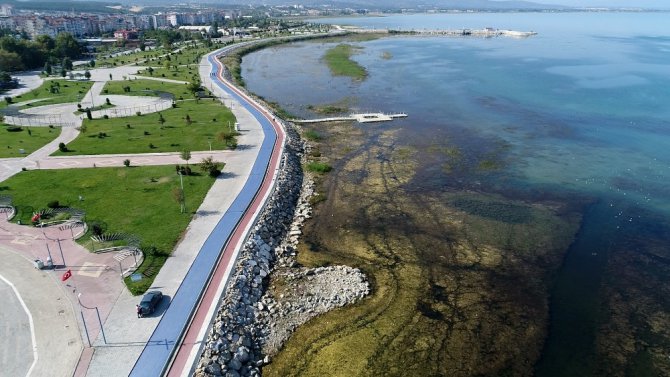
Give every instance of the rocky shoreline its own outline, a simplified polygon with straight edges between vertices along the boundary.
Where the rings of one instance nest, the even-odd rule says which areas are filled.
[[[299,267],[295,259],[297,244],[302,233],[301,228],[305,221],[311,217],[312,209],[308,199],[314,194],[314,182],[303,174],[301,161],[308,147],[291,124],[286,124],[287,141],[276,186],[239,256],[210,331],[195,372],[195,376],[260,376],[262,366],[268,363],[297,326],[324,312],[356,301],[369,294],[369,285],[365,276],[360,270],[344,266],[335,266],[310,269]],[[287,283],[277,298],[267,288],[271,272]]]

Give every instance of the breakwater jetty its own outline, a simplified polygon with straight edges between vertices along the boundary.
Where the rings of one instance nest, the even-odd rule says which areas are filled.
[[[406,113],[396,113],[392,114],[376,113],[361,113],[357,114],[353,114],[346,116],[334,117],[320,118],[316,119],[296,120],[292,120],[293,123],[318,123],[323,122],[346,121],[356,121],[360,123],[368,123],[390,121],[394,119],[400,118],[404,118],[408,116]]]
[[[463,29],[414,29],[410,30],[388,29],[375,29],[357,28],[344,28],[345,31],[356,33],[378,33],[389,34],[427,36],[469,36],[490,38],[491,37],[504,37],[523,38],[537,35],[537,32],[533,31],[521,31],[504,29],[500,29],[488,27],[479,29],[461,28]]]

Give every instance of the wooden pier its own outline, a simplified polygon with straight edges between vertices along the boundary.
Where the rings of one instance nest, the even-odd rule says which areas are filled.
[[[366,123],[381,122],[390,121],[394,119],[407,117],[408,115],[404,113],[385,114],[383,113],[360,113],[358,114],[352,114],[348,116],[332,117],[315,119],[299,120],[292,120],[292,122],[297,123],[319,123],[324,122],[347,121],[356,121],[360,123]]]

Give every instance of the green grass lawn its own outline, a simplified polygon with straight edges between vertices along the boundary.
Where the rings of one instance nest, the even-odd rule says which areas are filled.
[[[157,57],[153,57],[142,63],[137,65],[151,66],[155,67],[162,66],[166,64],[175,65],[198,65],[203,55],[209,52],[218,49],[224,45],[213,45],[209,47],[199,44],[196,46],[189,44],[181,49],[179,52],[172,52],[168,55],[164,54],[166,56]]]
[[[190,82],[200,82],[200,79],[198,71],[199,69],[197,64],[192,64],[188,66],[179,66],[167,68],[153,68],[153,72],[150,73],[148,69],[144,69],[138,72],[138,75],[142,76],[169,79]]]
[[[127,282],[133,293],[138,294],[149,287],[155,275],[172,251],[214,181],[206,174],[184,177],[184,185],[187,213],[180,213],[180,205],[174,200],[173,190],[179,190],[180,181],[173,166],[156,166],[152,167],[132,167],[53,170],[34,170],[22,172],[3,182],[0,186],[2,195],[10,195],[18,212],[16,219],[28,225],[33,212],[47,207],[47,203],[57,200],[60,205],[85,210],[87,224],[100,223],[106,233],[125,233],[139,236],[146,258],[139,271],[150,276],[137,283]],[[86,236],[80,239],[83,246],[89,247],[91,238]],[[77,200],[81,194],[83,201]]]
[[[28,106],[24,105],[19,108],[34,107],[62,103],[67,103],[71,102],[76,103],[87,93],[92,85],[92,82],[86,81],[74,81],[58,79],[56,80],[45,80],[41,86],[30,92],[12,98],[14,103],[20,103],[26,101],[41,99],[41,101],[33,103]],[[5,100],[0,103],[0,108],[8,107]],[[56,87],[57,93],[52,93],[51,90],[52,85]]]
[[[172,94],[175,99],[187,99],[194,98],[187,88],[186,84],[181,84],[152,80],[140,80],[114,81],[108,82],[103,89],[102,94],[130,95],[139,96],[157,96],[156,92],[166,92]],[[131,91],[125,92],[123,87],[129,87]]]
[[[339,44],[326,52],[323,58],[330,69],[332,74],[338,76],[348,76],[356,80],[362,80],[366,78],[367,74],[365,68],[359,65],[359,64],[350,58],[356,52],[357,48],[348,44]]]
[[[21,131],[15,132],[7,132],[8,125],[0,125],[0,158],[15,157],[24,157],[32,153],[53,140],[61,133],[61,127],[48,128],[50,127],[28,127],[22,126]],[[24,154],[19,153],[20,149],[24,150]]]
[[[166,54],[168,51],[161,47],[154,50],[150,50],[135,52],[131,54],[118,56],[117,57],[96,59],[95,61],[96,63],[95,67],[109,67],[120,66],[135,63],[147,59],[157,58],[159,56]],[[101,55],[107,55],[110,53],[105,53]]]
[[[184,150],[197,151],[209,150],[209,141],[214,150],[226,149],[226,144],[215,139],[219,132],[229,130],[229,124],[234,125],[235,119],[230,110],[222,105],[218,100],[203,99],[198,102],[194,100],[180,101],[177,108],[170,109],[160,112],[165,121],[162,125],[159,121],[160,115],[156,113],[122,118],[84,120],[85,132],[66,146],[71,151],[65,152],[56,151],[55,155],[106,154],[132,153],[175,152]],[[187,115],[192,119],[190,126],[186,119]]]

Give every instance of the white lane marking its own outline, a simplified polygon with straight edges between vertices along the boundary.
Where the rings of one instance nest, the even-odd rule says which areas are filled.
[[[22,306],[28,317],[30,326],[33,349],[34,360],[29,369],[26,375],[27,377],[31,375],[36,364],[38,360],[38,356],[36,340],[36,335],[35,335],[33,319],[31,314],[21,296],[15,286],[8,280],[1,275],[0,274],[0,279],[2,279],[5,283],[11,287]]]

